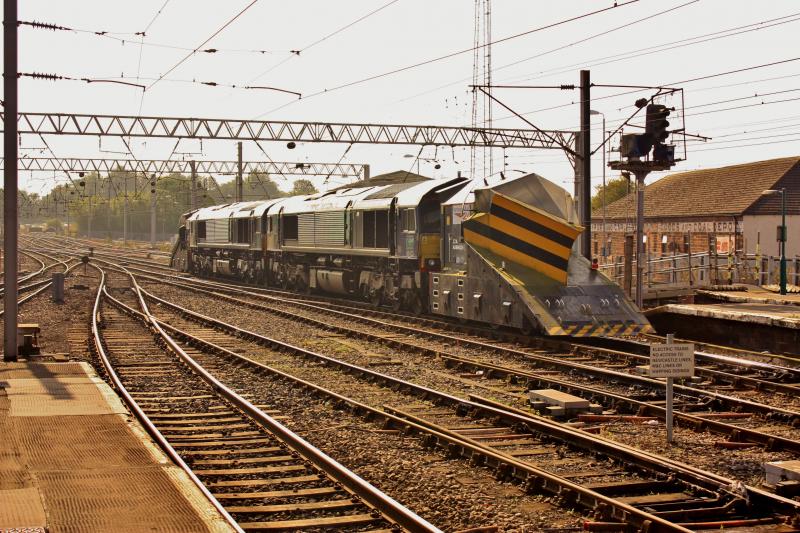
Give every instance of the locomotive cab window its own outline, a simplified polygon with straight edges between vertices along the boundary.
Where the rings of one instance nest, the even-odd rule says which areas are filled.
[[[233,241],[234,242],[242,244],[249,244],[251,240],[250,237],[250,220],[245,218],[236,219],[235,229],[235,233]]]
[[[297,215],[286,215],[282,218],[283,240],[298,240],[298,219]]]
[[[415,209],[411,208],[412,209],[405,209],[401,210],[401,227],[403,231],[408,232],[416,232],[416,216]]]
[[[199,239],[205,239],[206,237],[206,221],[198,221],[196,224],[196,237]]]
[[[377,211],[363,211],[363,248],[388,248],[388,239],[389,223],[388,210],[381,210]]]

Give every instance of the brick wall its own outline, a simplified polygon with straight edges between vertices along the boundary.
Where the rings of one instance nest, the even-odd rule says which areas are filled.
[[[732,250],[740,246],[741,237],[729,233],[719,234],[704,232],[691,233],[687,234],[672,232],[665,233],[653,232],[646,232],[647,238],[646,250],[652,258],[675,253],[684,253],[688,251],[685,241],[686,237],[690,238],[690,245],[692,253],[701,253],[709,251],[709,236],[713,235],[718,240],[729,240]],[[592,253],[602,260],[602,245],[610,240],[610,250],[606,252],[609,256],[620,257],[624,255],[625,232],[614,232],[612,233],[593,233],[592,238]],[[666,244],[662,243],[663,236],[666,236]]]

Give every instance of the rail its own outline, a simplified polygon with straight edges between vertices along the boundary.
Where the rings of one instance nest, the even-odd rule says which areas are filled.
[[[325,472],[339,483],[347,488],[389,519],[412,533],[441,533],[440,530],[385,494],[281,424],[217,379],[185,352],[169,334],[163,329],[161,324],[150,312],[137,281],[133,275],[123,268],[130,278],[141,307],[144,318],[165,342],[171,351],[226,399],[286,443],[294,450]],[[204,493],[219,509],[223,508],[198,479]],[[177,456],[177,452],[165,441],[166,445],[179,460],[182,468],[185,463]],[[102,292],[106,297],[111,298],[104,286]],[[161,435],[148,419],[149,424],[155,432]],[[96,313],[92,331],[96,331]],[[193,482],[197,477],[192,472]],[[141,415],[147,418],[140,408]]]
[[[100,321],[100,303],[103,295],[107,294],[105,286],[106,271],[92,264],[92,267],[97,269],[101,277],[93,307],[91,329],[95,350],[114,388],[145,429],[174,463],[180,467],[189,477],[194,484],[235,531],[244,533],[236,522],[199,479],[163,435],[159,431],[129,393],[114,369],[104,348],[98,325]]]

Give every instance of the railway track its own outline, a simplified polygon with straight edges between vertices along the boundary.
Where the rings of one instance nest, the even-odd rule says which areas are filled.
[[[281,298],[291,301],[307,301],[347,313],[371,316],[401,324],[423,325],[434,330],[442,330],[468,335],[467,339],[482,340],[495,340],[536,349],[570,352],[580,356],[587,356],[596,359],[593,363],[604,364],[603,360],[610,361],[615,366],[622,361],[634,366],[646,366],[649,362],[646,343],[633,339],[601,338],[564,341],[556,339],[527,336],[511,331],[499,331],[477,325],[463,324],[456,321],[438,318],[414,316],[406,313],[390,312],[354,302],[346,302],[340,299],[321,296],[306,296],[279,290],[259,288],[241,284],[192,279],[192,283],[203,284],[209,287],[222,290],[239,289],[252,293]],[[695,354],[697,376],[704,378],[702,386],[718,390],[732,390],[743,389],[774,392],[792,395],[800,394],[800,369],[776,364],[773,357],[750,353],[734,355],[698,350]],[[136,271],[152,275],[157,274],[144,268],[132,267]],[[171,269],[158,265],[160,275]],[[137,261],[140,266],[157,266]],[[175,276],[179,280],[185,276]]]
[[[153,277],[152,271],[131,266],[131,270],[145,272],[141,277],[153,279],[217,298],[227,298],[231,303],[269,312],[300,321],[309,320],[320,327],[356,337],[365,337],[393,347],[422,352],[442,360],[449,366],[479,373],[482,377],[492,375],[515,381],[529,388],[554,388],[598,402],[613,414],[664,417],[663,382],[629,372],[648,361],[644,355],[598,347],[566,345],[567,353],[556,352],[565,342],[536,339],[532,342],[547,342],[551,347],[544,356],[539,349],[508,343],[508,333],[499,332],[505,339],[500,342],[465,333],[466,326],[428,318],[408,317],[383,311],[329,302],[308,302],[296,297],[274,296],[275,291],[240,287],[206,280],[187,280],[177,276],[171,281]],[[794,394],[788,401],[794,400],[799,389],[792,383],[780,383],[779,379],[797,379],[790,369],[734,360],[725,362],[733,372],[720,371],[713,368],[700,368],[699,373],[706,381],[678,386],[677,423],[699,431],[708,430],[725,436],[729,440],[720,444],[732,447],[754,443],[772,450],[785,450],[800,453],[794,428],[800,420],[799,412],[781,407],[784,399],[772,400],[779,405],[769,405],[723,393],[738,387],[745,392],[777,391],[782,395]],[[304,307],[355,323],[364,323],[381,331],[356,330],[287,310],[286,305]],[[500,363],[492,358],[451,354],[449,346],[464,346],[490,354],[504,354],[511,361]],[[433,348],[395,338],[387,338],[385,330],[446,343],[445,348]],[[616,387],[597,386],[597,379],[615,383]],[[759,377],[742,374],[756,366]],[[715,383],[723,377],[728,379],[720,385]],[[710,361],[719,364],[717,357],[709,357]],[[452,335],[452,329],[459,329],[459,335]],[[407,325],[409,320],[415,321],[413,326]],[[583,384],[575,378],[584,377]],[[511,339],[520,340],[513,333]]]
[[[95,316],[103,319],[93,323],[94,346],[114,385],[145,426],[180,465],[185,466],[209,497],[237,528],[244,530],[294,530],[311,531],[334,528],[338,531],[386,531],[401,528],[408,531],[439,531],[282,426],[268,405],[258,404],[233,391],[196,361],[163,331],[133,290],[107,289],[102,281],[95,305]],[[224,379],[226,369],[215,366],[214,371]],[[132,307],[138,300],[140,311]]]
[[[44,275],[49,270],[61,266],[63,267],[65,276],[77,267],[79,263],[74,263],[71,265],[67,262],[41,252],[25,251],[20,252],[35,259],[41,264],[41,268],[35,272],[23,277],[19,279],[20,284],[35,278],[35,277]],[[18,303],[20,306],[46,291],[52,285],[52,280],[46,279],[39,281],[30,283],[26,285],[20,285],[18,288],[18,295],[24,293],[29,293],[19,298]],[[39,259],[32,254],[37,254],[52,261],[50,265]],[[0,283],[0,295],[4,293],[3,287]],[[0,317],[4,315],[4,310],[0,308]]]
[[[756,499],[767,498],[771,512],[753,517],[752,509],[743,510],[735,495],[742,497],[741,488],[733,489],[730,480],[688,467],[693,474],[722,485],[710,488],[695,481],[689,484],[696,490],[688,495],[683,486],[671,484],[676,478],[670,474],[668,484],[658,472],[651,477],[642,476],[641,466],[629,457],[621,459],[602,447],[599,453],[596,443],[578,447],[578,460],[587,456],[609,458],[621,467],[618,479],[609,481],[590,472],[584,477],[564,477],[562,471],[556,471],[556,478],[563,477],[576,486],[565,487],[562,479],[552,479],[548,470],[532,468],[528,459],[526,447],[540,451],[533,456],[555,456],[567,459],[564,447],[575,446],[575,439],[562,436],[564,443],[548,448],[554,437],[540,425],[530,425],[531,414],[479,396],[464,400],[388,376],[375,373],[367,369],[355,369],[342,362],[326,361],[325,366],[344,365],[348,373],[363,376],[365,381],[384,384],[385,388],[416,394],[416,399],[377,407],[332,391],[301,378],[250,360],[244,366],[250,368],[249,381],[255,376],[269,375],[304,387],[319,394],[327,395],[338,403],[364,415],[374,417],[386,427],[396,427],[408,432],[422,434],[432,446],[445,448],[450,454],[472,458],[473,463],[493,466],[501,477],[524,479],[532,489],[562,494],[565,501],[598,512],[590,527],[603,527],[603,521],[623,516],[625,521],[632,521],[631,509],[624,506],[630,502],[673,518],[664,528],[683,528],[679,519],[693,521],[691,527],[717,527],[739,526],[772,528],[791,520],[797,512],[788,501],[756,489],[747,488]],[[240,353],[253,353],[253,343],[276,345],[274,340],[251,338],[252,333],[207,317],[187,317],[185,310],[168,315],[169,304],[143,292],[165,322],[160,325],[207,366],[214,367],[213,359],[236,358],[238,366],[247,360]],[[265,294],[258,294],[259,302],[244,303],[229,293],[244,290],[229,285],[203,282],[203,289],[184,287],[214,298],[223,297],[253,309],[267,310],[264,301]],[[734,495],[730,505],[706,507],[710,501],[720,502],[719,486]],[[284,297],[270,297],[281,304],[299,303],[297,298]],[[650,490],[647,494],[635,494],[637,487],[643,491],[645,486],[663,488],[664,492]],[[715,511],[720,513],[721,519],[698,521],[699,517],[711,517]],[[586,433],[556,425],[562,431],[570,431],[586,438]],[[668,514],[687,507],[694,510],[687,514]],[[277,353],[285,353],[294,349],[281,344]],[[658,457],[655,462],[672,466],[670,461]],[[552,426],[553,422],[533,417],[541,424]],[[608,496],[613,502],[599,501],[595,496]],[[249,350],[239,343],[248,338],[251,344]],[[626,452],[644,456],[649,455],[628,448]],[[239,386],[244,392],[248,379],[243,379]],[[449,404],[453,407],[452,413],[441,411]],[[178,278],[177,285],[186,285],[188,281]],[[301,304],[325,307],[321,302]],[[649,516],[639,524],[651,524]],[[501,368],[492,370],[498,375],[502,373]],[[680,487],[682,496],[674,491]],[[630,477],[634,471],[639,478]],[[603,472],[610,469],[605,463]]]
[[[224,360],[242,366],[244,375],[233,381],[233,388],[243,391],[268,375],[325,395],[340,405],[374,418],[384,426],[418,434],[432,446],[444,449],[449,455],[469,458],[474,464],[492,467],[500,478],[523,480],[529,489],[558,494],[564,505],[578,505],[596,514],[587,527],[607,527],[616,520],[653,531],[684,531],[688,529],[745,526],[768,531],[783,525],[796,513],[794,502],[754,489],[737,486],[729,480],[610,442],[560,424],[477,397],[466,400],[267,338],[215,320],[197,315],[143,293],[153,304],[162,327],[207,365],[222,365]],[[375,396],[359,388],[356,399],[318,384],[328,372],[354,376],[371,386]],[[271,365],[262,364],[242,355],[254,353],[253,343],[268,348]],[[301,359],[325,365],[306,369],[303,377]],[[743,504],[747,499],[763,503],[760,511]],[[353,390],[353,384],[339,384],[340,389]]]
[[[526,336],[514,332],[500,331],[438,318],[420,317],[377,309],[351,302],[344,303],[339,299],[316,296],[311,297],[270,289],[196,279],[187,280],[185,276],[172,276],[174,281],[202,286],[211,290],[226,291],[234,294],[276,298],[295,304],[304,301],[345,313],[375,317],[385,324],[400,325],[413,324],[416,329],[421,325],[428,329],[421,332],[435,334],[437,330],[459,333],[464,342],[476,341],[478,345],[485,346],[488,341],[500,340],[501,344],[566,352],[582,357],[590,357],[596,360],[591,363],[603,366],[605,360],[611,361],[611,366],[619,368],[619,362],[628,363],[629,368],[646,365],[649,361],[646,344],[632,339],[599,338],[595,341],[568,341]],[[800,370],[770,363],[705,352],[696,351],[696,374],[705,380],[700,382],[700,386],[708,389],[730,391],[740,389],[774,392],[795,396],[800,392]],[[171,270],[162,266],[158,272],[128,265],[131,270],[146,275],[163,276],[163,272]]]
[[[267,312],[355,338],[365,338],[397,349],[424,354],[457,368],[480,372],[481,377],[492,375],[512,380],[527,388],[554,388],[601,403],[608,410],[613,409],[615,414],[664,417],[663,382],[639,375],[593,365],[581,360],[580,354],[545,354],[532,350],[441,333],[432,333],[423,328],[399,325],[301,302],[289,302],[260,295],[254,299],[242,294],[242,289],[230,289],[226,292],[240,292],[237,296],[194,286],[183,281],[177,284],[183,289],[226,301],[234,305]],[[795,428],[799,415],[794,411],[693,387],[675,386],[679,398],[677,418],[678,423],[701,431],[708,430],[724,435],[732,442],[753,442],[774,450],[781,449],[800,454],[800,446],[795,437]],[[288,304],[313,309],[316,314],[287,309]],[[435,340],[442,345],[421,343],[420,338]],[[465,346],[471,350],[467,356],[456,351]],[[321,320],[319,314],[334,316],[337,320]],[[498,361],[497,355],[507,356],[507,360]],[[601,385],[597,380],[603,380],[610,385]],[[770,431],[758,431],[763,425]],[[401,335],[387,335],[388,330]],[[363,323],[370,327],[356,327]]]
[[[691,340],[687,340],[676,338],[676,342],[692,342],[700,350],[711,353],[729,356],[742,359],[759,361],[771,364],[775,364],[779,363],[794,368],[800,367],[800,357],[784,354],[774,354],[766,352],[758,352],[726,346]],[[639,337],[644,341],[664,342],[665,338],[663,336],[655,334],[644,334]]]

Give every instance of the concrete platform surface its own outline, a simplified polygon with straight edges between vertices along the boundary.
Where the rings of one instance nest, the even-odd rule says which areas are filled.
[[[0,530],[14,529],[52,532],[141,531],[186,532],[231,531],[228,525],[179,468],[173,465],[130,415],[113,391],[84,363],[21,363],[0,363]]]
[[[775,292],[769,291],[759,286],[751,285],[745,285],[747,291],[727,291],[697,290],[697,294],[717,301],[733,303],[745,303],[800,306],[800,294],[792,293],[784,295]]]
[[[736,321],[751,324],[792,329],[800,329],[800,310],[796,306],[776,304],[743,302],[741,303],[694,304],[671,304],[658,307],[649,310],[645,313],[648,318],[665,313]]]

